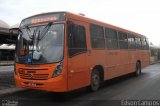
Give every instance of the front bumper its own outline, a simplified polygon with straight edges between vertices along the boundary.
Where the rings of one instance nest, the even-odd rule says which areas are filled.
[[[22,88],[34,89],[47,91],[52,92],[66,92],[68,90],[67,87],[67,79],[62,75],[60,75],[54,78],[52,78],[45,80],[35,80],[23,79],[18,76],[19,75],[14,75],[15,83],[16,81],[16,86]]]

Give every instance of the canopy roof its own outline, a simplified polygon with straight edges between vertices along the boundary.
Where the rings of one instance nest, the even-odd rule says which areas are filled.
[[[10,27],[8,24],[0,19],[0,28],[4,28],[9,29]]]
[[[15,28],[19,28],[19,25],[21,24],[16,24],[12,26],[11,25],[10,29]]]

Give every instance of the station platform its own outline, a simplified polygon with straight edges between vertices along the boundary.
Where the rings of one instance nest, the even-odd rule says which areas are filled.
[[[0,66],[5,66],[14,65],[14,61],[0,61]]]

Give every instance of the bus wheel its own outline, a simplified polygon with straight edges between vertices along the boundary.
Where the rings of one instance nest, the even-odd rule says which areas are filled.
[[[137,76],[141,75],[141,65],[139,61],[138,63],[137,61],[136,66],[135,76]]]
[[[95,68],[92,72],[91,77],[91,87],[90,85],[91,91],[97,91],[98,90],[100,86],[100,81],[101,83],[100,78],[100,74],[98,70],[96,69]]]

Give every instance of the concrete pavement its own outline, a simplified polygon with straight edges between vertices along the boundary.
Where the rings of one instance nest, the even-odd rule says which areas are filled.
[[[14,73],[14,66],[12,65],[8,65],[10,66],[0,66],[0,96],[2,96],[10,94],[17,92],[23,91],[27,89],[18,88],[15,86],[14,75],[13,77]]]

